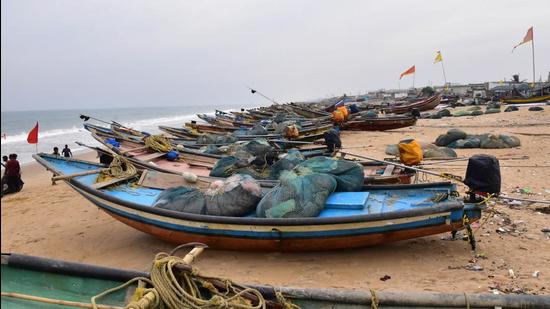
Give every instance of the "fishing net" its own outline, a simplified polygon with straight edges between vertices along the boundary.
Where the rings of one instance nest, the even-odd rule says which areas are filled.
[[[452,142],[456,140],[463,139],[465,139],[467,136],[466,132],[463,131],[458,129],[449,129],[446,134],[439,135],[434,143],[438,146],[446,146]]]
[[[186,187],[177,187],[164,190],[157,198],[154,204],[154,207],[188,213],[219,216],[244,216],[254,211],[255,208],[261,197],[261,188],[259,183],[251,177],[247,175],[238,174],[223,180],[217,180],[211,183],[208,189],[204,190]]]
[[[337,182],[337,186],[336,191],[342,192],[343,191],[358,191],[362,188],[364,180],[364,171],[362,165],[348,160],[339,160],[323,156],[318,156],[305,161],[296,166],[293,171],[299,175],[305,175],[313,173],[321,173],[328,174],[334,177]]]
[[[199,136],[198,136],[196,140],[197,144],[202,144],[206,145],[211,144],[229,144],[237,142],[237,138],[229,134],[203,134]]]
[[[282,171],[287,171],[291,170],[296,166],[305,160],[304,156],[297,150],[289,150],[287,154],[276,162],[270,167],[269,178],[275,180],[279,179]]]
[[[257,217],[270,218],[292,218],[315,217],[323,210],[327,197],[336,189],[337,185],[335,178],[328,174],[314,173],[300,176],[293,172],[287,171],[283,171],[280,178],[280,184],[275,187],[264,196],[259,203],[256,209],[256,213]]]

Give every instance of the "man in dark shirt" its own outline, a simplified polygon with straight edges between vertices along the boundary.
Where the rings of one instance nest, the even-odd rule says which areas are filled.
[[[72,157],[72,153],[70,149],[69,150],[68,145],[65,145],[64,149],[62,151],[63,156],[69,158],[67,157]]]
[[[18,192],[22,189],[23,183],[21,179],[21,171],[19,162],[17,160],[17,154],[10,154],[9,159],[6,164],[5,177],[5,181],[7,185],[7,189],[3,191],[3,194],[8,193]]]

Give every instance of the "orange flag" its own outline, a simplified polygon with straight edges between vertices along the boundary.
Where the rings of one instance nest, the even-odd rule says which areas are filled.
[[[35,126],[29,133],[27,138],[27,142],[30,144],[37,144],[38,142],[38,130],[39,126],[38,121]]]
[[[530,27],[527,32],[523,39],[523,41],[515,46],[513,48],[512,52],[519,46],[525,43],[529,42],[533,40],[533,27]]]
[[[415,65],[412,66],[412,67],[405,71],[406,72],[401,73],[400,78],[400,80],[403,76],[415,73]]]

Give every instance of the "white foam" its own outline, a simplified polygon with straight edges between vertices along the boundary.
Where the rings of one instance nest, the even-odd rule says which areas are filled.
[[[84,130],[83,128],[73,127],[69,129],[57,129],[45,131],[41,132],[39,129],[38,138],[39,140],[45,138],[64,135],[76,133],[80,132]],[[27,142],[28,132],[24,132],[14,135],[6,135],[6,138],[2,137],[1,140],[1,144],[6,144],[22,142]]]

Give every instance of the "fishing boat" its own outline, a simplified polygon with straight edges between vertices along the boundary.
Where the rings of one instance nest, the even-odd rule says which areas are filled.
[[[411,112],[413,109],[417,109],[419,111],[424,111],[433,109],[440,104],[441,97],[439,95],[435,95],[415,102],[409,103],[405,103],[397,105],[391,105],[385,108],[386,113],[402,114]]]
[[[2,291],[1,304],[3,308],[58,308],[91,307],[91,298],[106,291],[111,290],[134,278],[150,278],[150,273],[141,271],[106,267],[13,253],[1,253]],[[266,308],[283,308],[278,303],[277,294],[282,295],[284,299],[301,308],[369,308],[373,302],[380,308],[477,308],[550,308],[550,296],[538,295],[445,293],[427,292],[393,292],[343,289],[339,288],[321,289],[247,284],[241,286],[256,289],[267,302]],[[136,283],[97,299],[98,308],[122,308],[132,301],[137,287]]]
[[[407,127],[415,125],[417,121],[416,117],[401,116],[399,117],[384,117],[372,118],[356,120],[350,120],[345,122],[341,125],[343,130],[366,131],[383,131]]]
[[[142,176],[104,186],[96,183],[97,176],[92,174],[77,176],[71,176],[105,168],[102,164],[45,154],[36,154],[32,157],[47,169],[60,176],[67,175],[63,180],[87,199],[117,220],[141,231],[178,244],[198,241],[218,249],[280,251],[301,251],[330,250],[368,246],[464,229],[464,222],[473,222],[481,217],[481,206],[477,204],[465,204],[455,196],[455,185],[446,182],[426,184],[367,186],[360,192],[341,192],[329,196],[330,207],[326,205],[318,217],[302,218],[258,218],[253,214],[243,217],[229,217],[202,215],[171,211],[151,206],[162,191],[178,182],[181,186],[182,178],[172,179],[161,173],[151,178]]]
[[[544,95],[542,96],[535,96],[528,98],[509,98],[500,100],[504,103],[511,104],[522,104],[537,103],[541,102],[550,101],[550,95]]]

